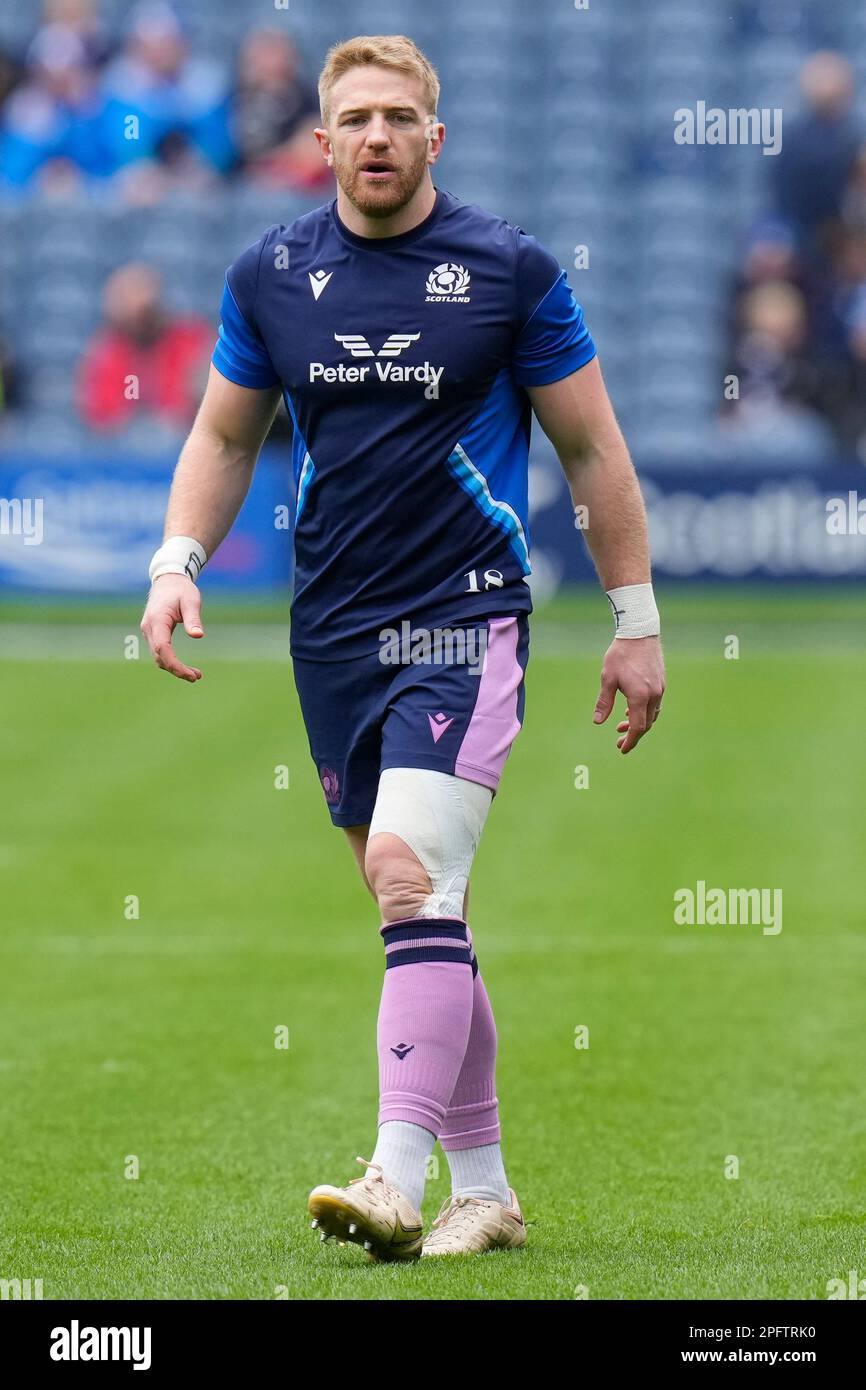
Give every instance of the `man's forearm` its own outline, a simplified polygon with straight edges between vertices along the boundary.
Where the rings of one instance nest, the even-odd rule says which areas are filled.
[[[164,538],[179,535],[191,537],[199,541],[210,558],[231,528],[248,491],[257,458],[197,423],[193,428],[181,452],[172,483],[165,521]]]
[[[627,716],[617,725],[619,751],[629,753],[657,719],[664,687],[664,665],[659,641],[660,623],[652,589],[647,521],[638,481],[604,385],[596,357],[569,376],[550,384],[527,388],[533,409],[561,462],[576,510],[576,521],[583,530],[600,579],[613,608],[616,628],[605,656],[594,721],[601,724],[610,716],[618,690],[626,694]]]
[[[645,509],[637,478],[624,440],[618,430],[610,439],[591,447],[585,454],[573,459],[561,459],[575,508],[586,509],[576,513],[604,589],[608,590],[628,585],[649,583],[651,579],[649,544]]]

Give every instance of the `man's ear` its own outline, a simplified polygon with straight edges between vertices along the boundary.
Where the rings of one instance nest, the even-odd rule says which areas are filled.
[[[441,147],[445,137],[445,125],[433,115],[427,115],[425,123],[425,136],[428,142],[427,161],[429,165],[435,163],[441,152]],[[433,141],[438,143],[438,148],[434,151],[431,147]]]
[[[331,167],[333,164],[333,154],[328,133],[326,129],[322,128],[315,128],[314,133],[326,163]]]

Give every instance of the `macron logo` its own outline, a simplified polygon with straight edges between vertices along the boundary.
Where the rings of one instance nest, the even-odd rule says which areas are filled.
[[[325,273],[322,269],[314,273],[310,271],[308,274],[311,288],[313,292],[314,298],[317,302],[332,277],[333,272]]]
[[[428,719],[432,736],[435,744],[439,741],[443,735],[454,722],[454,718],[447,718],[445,714],[440,711],[436,715],[428,714]]]

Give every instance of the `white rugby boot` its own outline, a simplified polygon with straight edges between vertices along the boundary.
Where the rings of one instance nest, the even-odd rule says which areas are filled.
[[[367,1168],[374,1167],[378,1172],[352,1180],[344,1187],[321,1185],[313,1189],[307,1201],[313,1228],[319,1230],[322,1242],[332,1237],[343,1243],[350,1241],[361,1245],[373,1259],[380,1261],[410,1260],[420,1256],[422,1243],[422,1218],[405,1196],[388,1183],[380,1166],[358,1156],[357,1161]]]
[[[506,1206],[495,1200],[486,1200],[469,1196],[450,1196],[444,1203],[422,1248],[422,1256],[465,1255],[479,1254],[496,1248],[514,1248],[524,1245],[526,1238],[525,1224],[515,1192],[509,1188],[510,1205]]]

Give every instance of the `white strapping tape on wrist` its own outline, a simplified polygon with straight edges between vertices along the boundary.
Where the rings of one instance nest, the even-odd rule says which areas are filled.
[[[620,586],[606,592],[613,610],[616,626],[615,637],[629,639],[660,635],[660,618],[654,597],[652,583]]]
[[[157,577],[169,573],[184,574],[196,583],[207,560],[207,555],[202,545],[193,538],[184,536],[174,536],[166,539],[161,547],[155,553],[149,565],[149,577],[152,583]]]

